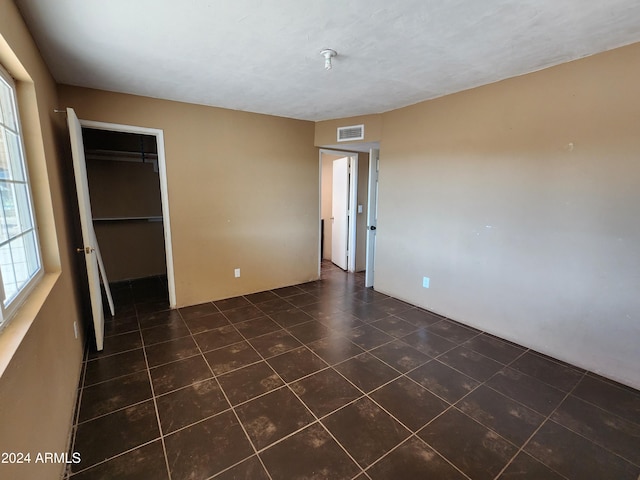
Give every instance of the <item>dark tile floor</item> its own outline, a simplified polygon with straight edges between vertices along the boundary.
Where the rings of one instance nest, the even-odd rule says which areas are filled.
[[[593,479],[638,480],[640,472],[640,392],[364,288],[362,275],[351,275],[326,263],[321,281],[168,311],[165,285],[157,279],[115,287],[118,316],[107,323],[104,353],[89,352],[84,364],[72,450],[81,453],[82,462],[67,473],[72,480],[103,479],[364,479]]]

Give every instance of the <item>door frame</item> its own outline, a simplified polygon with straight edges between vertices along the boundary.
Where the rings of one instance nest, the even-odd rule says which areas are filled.
[[[368,185],[367,208],[366,256],[365,287],[374,287],[375,258],[375,248],[377,229],[377,206],[380,150],[377,148],[371,148],[369,152]]]
[[[158,167],[163,221],[164,238],[169,300],[170,308],[176,308],[177,303],[176,297],[174,267],[170,221],[168,190],[163,129],[160,129],[85,120],[79,119],[82,128],[87,128],[112,131],[116,132],[140,134],[152,136],[156,137]]]
[[[319,200],[318,211],[318,225],[320,229],[322,214],[322,176],[323,154],[350,158],[349,163],[350,174],[349,183],[348,218],[348,232],[347,249],[349,253],[347,260],[347,272],[355,272],[356,266],[356,257],[355,253],[356,245],[356,223],[355,219],[356,213],[358,174],[358,162],[359,156],[358,152],[320,148],[319,153],[319,185],[318,196]],[[318,238],[318,278],[321,274],[321,261],[322,263],[321,249],[322,233]]]

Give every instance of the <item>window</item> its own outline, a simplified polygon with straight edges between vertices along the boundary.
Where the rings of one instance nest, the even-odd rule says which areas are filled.
[[[0,198],[1,202],[0,219],[0,325],[10,317],[22,302],[42,271],[39,247],[33,212],[33,208],[16,101],[16,91],[14,82],[4,69],[0,68]]]

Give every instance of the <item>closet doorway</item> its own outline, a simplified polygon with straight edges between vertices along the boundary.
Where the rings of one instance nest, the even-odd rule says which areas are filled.
[[[83,140],[93,224],[108,280],[112,285],[122,282],[151,280],[157,278],[168,283],[168,305],[174,309],[176,305],[167,192],[166,169],[164,155],[164,144],[161,130],[80,120]]]

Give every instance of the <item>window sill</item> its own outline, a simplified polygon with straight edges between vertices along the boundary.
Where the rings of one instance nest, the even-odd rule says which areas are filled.
[[[30,293],[28,297],[8,323],[0,332],[0,378],[2,377],[6,369],[30,328],[60,276],[60,271],[55,272],[46,272]]]

